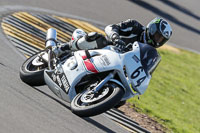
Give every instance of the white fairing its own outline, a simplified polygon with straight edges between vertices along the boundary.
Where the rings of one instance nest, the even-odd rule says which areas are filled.
[[[116,71],[118,76],[119,76],[120,80],[113,79],[109,80],[118,84],[124,88],[125,92],[125,94],[122,100],[125,100],[136,95],[140,94],[140,95],[144,93],[148,86],[151,78],[150,72],[145,69],[144,62],[142,66],[142,61],[141,57],[145,59],[146,54],[144,51],[142,56],[139,54],[141,53],[140,46],[144,44],[139,45],[137,41],[132,45],[133,49],[131,51],[124,53],[119,53],[112,49],[112,46],[108,46],[103,49],[93,50],[88,50],[90,56],[89,60],[86,53],[87,52],[83,50],[74,52],[74,56],[73,56],[69,58],[61,65],[62,69],[63,70],[66,77],[67,82],[68,83],[62,86],[66,86],[68,85],[70,87],[63,87],[66,89],[60,89],[60,97],[66,101],[70,101],[69,102],[73,99],[76,94],[75,87],[84,76],[91,74],[98,74],[102,72],[115,71]],[[55,85],[48,80],[53,80],[53,78],[50,78],[46,77],[46,76],[51,75],[52,75],[52,73],[48,74],[49,73],[45,74],[45,79],[45,80],[52,91],[55,93],[55,88],[58,89],[59,84]],[[61,81],[63,75],[61,75]],[[60,85],[61,87],[62,85],[62,81]],[[130,87],[131,84],[133,88]],[[155,68],[155,64],[153,67]],[[136,91],[137,93],[133,92]],[[56,83],[56,78],[55,81]]]
[[[103,55],[93,57],[93,61],[99,72],[111,70],[113,69],[118,70],[119,74],[124,76],[124,69],[123,71],[124,66],[125,66],[127,74],[127,83],[123,83],[126,87],[130,89],[130,83],[139,94],[143,94],[147,88],[149,84],[151,77],[150,75],[147,75],[143,69],[142,65],[140,61],[140,49],[137,41],[133,45],[133,50],[129,52],[122,54],[117,53],[114,51],[107,50],[105,49],[99,50],[97,51]],[[92,49],[90,53],[94,52],[98,52]],[[135,72],[135,75],[132,74]],[[138,62],[137,60],[138,58]],[[133,77],[134,75],[134,79]]]
[[[72,89],[70,89],[68,93],[71,100],[73,99],[73,98],[76,94],[75,90],[75,86],[82,78],[84,76],[87,74],[87,70],[86,72],[85,69],[82,62],[83,62],[83,59],[81,57],[81,53],[83,53],[83,51],[77,51],[79,52],[75,52],[74,55],[71,59],[69,58],[62,66],[63,69],[65,74],[67,77],[69,83]],[[75,65],[70,65],[73,64]],[[69,61],[70,60],[72,61]],[[75,63],[72,63],[73,62]]]
[[[140,61],[140,49],[137,41],[133,45],[133,50],[129,52],[124,55],[124,64],[126,68],[127,74],[132,86],[139,94],[143,94],[147,88],[149,84],[151,77],[151,76],[146,74]]]

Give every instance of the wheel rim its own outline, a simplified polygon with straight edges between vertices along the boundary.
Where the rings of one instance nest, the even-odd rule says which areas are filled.
[[[114,89],[110,86],[111,87],[107,86],[105,86],[97,93],[96,94],[93,90],[89,90],[88,92],[88,90],[84,92],[82,96],[81,96],[77,102],[78,105],[81,106],[87,106],[98,103],[104,100],[111,95],[114,91]]]
[[[26,71],[34,72],[43,70],[47,67],[46,66],[44,63],[40,61],[40,59],[36,57],[37,58],[35,58],[28,63],[26,67],[25,66]],[[38,65],[34,65],[33,62],[33,61],[38,63]]]

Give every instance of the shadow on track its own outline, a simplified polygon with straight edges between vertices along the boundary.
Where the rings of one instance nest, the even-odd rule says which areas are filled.
[[[115,133],[115,132],[101,124],[94,120],[88,117],[89,118],[82,118],[89,123],[93,124],[94,125],[100,129],[108,133]]]
[[[185,14],[194,18],[198,20],[200,20],[200,17],[193,13],[189,10],[177,4],[172,1],[166,0],[161,0],[159,1],[175,9],[176,10],[177,10]]]
[[[187,30],[189,30],[197,34],[200,34],[200,30],[197,29],[189,25],[182,22],[171,15],[167,13],[152,5],[151,5],[148,3],[144,1],[140,0],[129,0],[129,1],[142,7],[162,17],[167,19],[176,24],[186,29]]]
[[[114,133],[116,133],[114,131],[110,129],[98,122],[88,117],[83,118],[79,117],[82,119],[83,119],[89,123],[95,126],[105,132]],[[42,91],[34,87],[32,87],[33,89],[41,93],[55,101],[69,110],[71,110],[71,108],[65,104],[65,103],[60,101],[57,99]]]
[[[32,88],[41,93],[55,101],[66,108],[70,110],[70,107],[68,106],[64,103],[55,98],[44,92],[34,87],[32,87]]]

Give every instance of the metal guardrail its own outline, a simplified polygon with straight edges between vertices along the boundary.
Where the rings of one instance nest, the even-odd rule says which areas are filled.
[[[139,133],[149,133],[151,132],[146,129],[142,127],[136,122],[131,119],[119,111],[120,110],[114,109],[112,109],[108,111],[103,114],[105,115],[109,118],[118,123],[124,126],[124,127],[129,129],[129,131],[131,131]]]

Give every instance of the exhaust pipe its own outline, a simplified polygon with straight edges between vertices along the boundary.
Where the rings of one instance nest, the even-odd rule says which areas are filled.
[[[48,29],[46,37],[46,44],[45,42],[46,48],[54,46],[56,46],[57,40],[57,33],[55,29],[51,28],[49,29]]]
[[[46,41],[45,44],[47,49],[57,45],[57,33],[55,29],[51,28],[49,29],[48,29],[46,37]],[[53,68],[52,55],[53,57],[52,52],[51,50],[48,50],[48,66],[49,70],[52,70]]]

